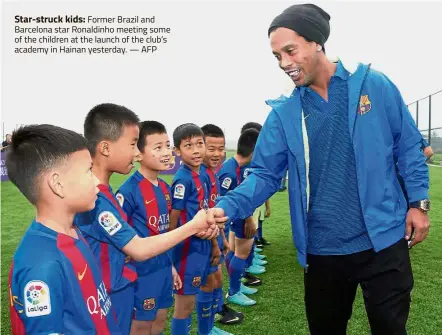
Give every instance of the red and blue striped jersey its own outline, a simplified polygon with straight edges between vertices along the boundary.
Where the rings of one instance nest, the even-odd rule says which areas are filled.
[[[223,197],[228,191],[235,189],[244,180],[243,176],[244,174],[240,167],[238,163],[234,158],[230,158],[224,162],[221,168],[218,173],[220,185],[220,193]]]
[[[202,167],[207,174],[210,180],[209,190],[210,194],[209,199],[209,208],[213,208],[215,206],[216,200],[219,197],[220,193],[220,185],[218,176],[216,172],[215,172],[210,168],[205,165],[202,165]]]
[[[130,240],[136,236],[136,232],[132,228],[127,222],[127,217],[109,186],[99,185],[100,190],[94,209],[88,212],[77,214],[74,221],[84,235],[101,267],[104,282],[109,289],[110,293],[120,290],[133,282],[137,279],[137,274],[133,262],[127,262],[126,256],[121,250]]]
[[[220,186],[219,179],[217,173],[210,168],[205,165],[203,165],[205,169],[205,171],[209,177],[210,181],[210,193],[209,204],[209,208],[211,208],[215,207],[216,201],[217,199],[220,195]],[[221,250],[223,249],[224,243],[223,239],[221,234],[219,234],[217,238],[218,244]]]
[[[211,185],[209,177],[203,167],[200,168],[200,172],[199,174],[191,170],[187,165],[183,164],[175,175],[172,185],[172,209],[179,210],[181,211],[179,226],[183,225],[192,219],[200,209],[209,209],[209,198],[210,192],[209,185]]]
[[[16,335],[33,334],[121,334],[116,322],[116,317],[99,267],[89,246],[78,229],[78,239],[57,232],[37,222],[33,221],[23,237],[13,258],[9,276],[9,293],[12,333]]]
[[[221,168],[218,173],[218,176],[220,184],[220,195],[223,196],[228,192],[236,188],[244,180],[248,170],[246,170],[248,166],[241,168],[236,160],[232,157],[224,162]],[[245,222],[241,218],[233,221],[235,223],[240,223]]]
[[[158,178],[158,186],[153,184],[137,170],[133,175],[128,178],[116,193],[116,197],[128,217],[128,222],[140,237],[146,237],[158,235],[169,231],[169,214],[172,206],[170,188],[164,180]],[[144,275],[154,272],[159,268],[171,266],[171,258],[167,252],[142,262],[137,262],[136,265],[138,275]]]
[[[250,164],[245,165],[240,168],[240,181],[242,182],[246,179],[249,174],[251,168],[251,164],[249,163]]]

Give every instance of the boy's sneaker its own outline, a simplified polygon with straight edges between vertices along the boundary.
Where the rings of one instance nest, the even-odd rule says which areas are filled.
[[[271,243],[267,241],[263,236],[259,241],[260,241],[261,245],[266,246],[272,245],[271,244]]]
[[[223,304],[221,312],[217,313],[215,316],[216,321],[220,322],[221,324],[230,325],[239,324],[243,322],[244,316],[241,312],[238,312],[229,307],[225,304]]]
[[[245,271],[250,273],[254,275],[257,275],[262,274],[266,272],[266,268],[258,265],[252,264],[251,266],[245,269]]]
[[[264,260],[260,259],[256,257],[254,257],[252,263],[254,265],[264,266],[264,265],[268,264],[268,262]]]
[[[247,286],[258,286],[262,285],[262,280],[259,278],[251,274],[246,272],[243,278],[243,283]]]
[[[242,306],[251,306],[256,304],[256,301],[252,299],[251,299],[242,293],[241,292],[237,292],[237,293],[231,296],[227,294],[226,296],[226,300],[231,303],[236,304]]]
[[[212,330],[209,335],[232,335],[234,334],[225,331],[221,329],[214,326],[212,329]]]
[[[256,253],[255,252],[254,257],[259,259],[262,260],[263,260],[267,257],[265,255],[261,255],[261,254]]]
[[[254,288],[251,288],[246,286],[242,283],[241,282],[240,291],[241,292],[246,295],[252,295],[258,292],[258,289]]]

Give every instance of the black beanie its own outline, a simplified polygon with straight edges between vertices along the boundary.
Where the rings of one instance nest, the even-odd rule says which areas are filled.
[[[286,9],[272,21],[268,31],[268,35],[277,28],[282,27],[290,29],[306,38],[315,42],[323,46],[327,40],[330,34],[330,24],[329,26],[330,15],[319,7],[313,4],[300,4],[298,5],[294,5]]]

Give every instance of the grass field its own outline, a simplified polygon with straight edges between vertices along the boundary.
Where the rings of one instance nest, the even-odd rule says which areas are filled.
[[[442,162],[442,153],[435,153],[433,157],[431,157],[432,160],[434,164],[440,164],[438,163]]]
[[[276,194],[271,200],[272,212],[271,216],[265,223],[265,237],[272,242],[272,246],[266,248],[264,253],[268,259],[267,272],[262,277],[264,283],[256,296],[257,306],[239,309],[245,313],[244,324],[226,329],[235,334],[282,334],[287,335],[308,333],[303,301],[303,272],[296,260],[296,252],[291,240],[287,192]],[[414,248],[411,252],[415,281],[415,288],[413,292],[411,313],[408,325],[409,334],[413,335],[442,334],[442,213],[442,168],[432,167],[430,171],[432,208],[431,215],[432,228],[429,238],[421,245]],[[2,299],[1,322],[2,334],[11,334],[9,323],[9,308],[7,294],[7,280],[11,258],[21,237],[34,216],[34,210],[10,182],[2,183],[1,202],[2,207],[1,270],[1,295]],[[354,306],[354,310],[348,333],[358,335],[369,334],[368,324],[360,292],[359,292]],[[114,176],[111,181],[112,187],[117,188],[125,178],[121,176]],[[36,246],[36,256],[38,253],[38,246]],[[196,334],[194,326],[192,334]]]

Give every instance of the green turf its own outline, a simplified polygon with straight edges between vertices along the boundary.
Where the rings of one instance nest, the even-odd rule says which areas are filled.
[[[303,301],[303,272],[296,260],[296,253],[292,244],[289,220],[287,192],[276,194],[271,201],[272,215],[264,224],[265,237],[273,244],[264,251],[269,261],[266,274],[262,276],[264,283],[256,297],[258,304],[252,307],[239,309],[245,313],[245,320],[242,325],[225,328],[235,334],[308,334]],[[415,281],[411,314],[408,325],[409,335],[440,334],[442,327],[442,247],[442,168],[432,167],[430,171],[432,208],[431,215],[432,226],[430,236],[426,242],[414,248],[411,252]],[[2,296],[1,326],[2,334],[10,334],[7,279],[11,258],[20,239],[34,215],[33,209],[11,183],[7,182],[1,184],[2,223],[1,254]],[[360,291],[355,302],[353,316],[349,326],[349,334],[370,334],[361,296]],[[115,189],[125,178],[121,176],[114,176],[110,182]],[[169,182],[171,177],[164,177]]]
[[[432,163],[435,164],[440,164],[441,161],[442,163],[442,153],[435,153],[431,158]]]

